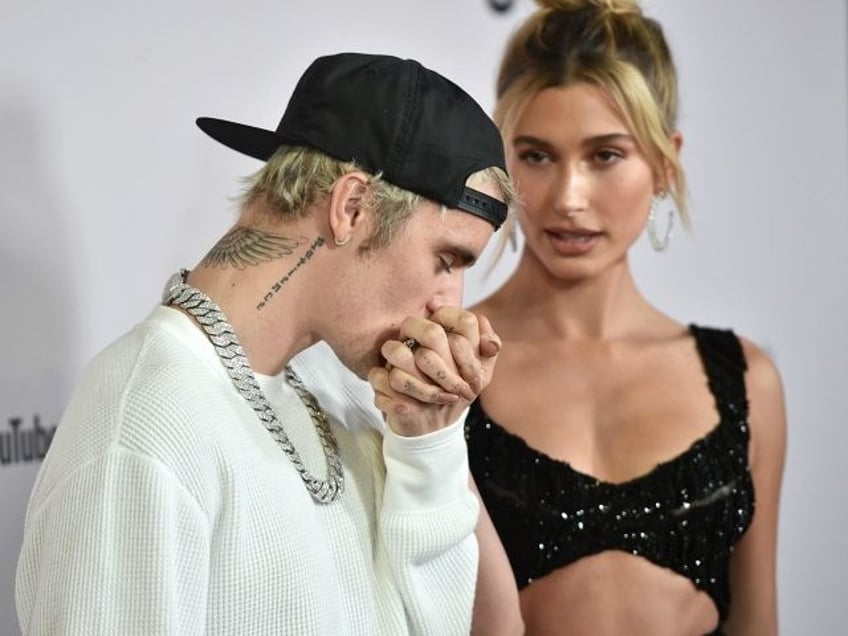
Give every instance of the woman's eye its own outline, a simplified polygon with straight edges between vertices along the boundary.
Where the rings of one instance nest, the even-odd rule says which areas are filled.
[[[534,165],[543,163],[549,159],[549,154],[536,150],[528,150],[519,154],[519,158],[526,163]]]
[[[594,155],[599,163],[606,164],[612,163],[617,160],[622,158],[622,154],[618,151],[612,150],[600,150]]]

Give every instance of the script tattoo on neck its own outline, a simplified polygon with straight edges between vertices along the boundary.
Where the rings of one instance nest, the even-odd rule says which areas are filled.
[[[244,226],[237,226],[223,236],[202,260],[201,265],[209,267],[220,267],[225,268],[229,266],[242,270],[249,266],[291,255],[297,247],[306,242],[304,237],[287,237]]]
[[[282,278],[277,281],[259,302],[256,307],[257,311],[261,311],[282,287],[290,279],[292,275],[312,258],[317,248],[324,244],[324,238],[319,236],[304,253],[299,259],[286,273]]]

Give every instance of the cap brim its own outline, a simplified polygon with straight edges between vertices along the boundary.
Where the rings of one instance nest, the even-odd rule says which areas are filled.
[[[202,117],[195,120],[198,127],[215,140],[232,149],[244,154],[263,161],[268,160],[280,146],[284,145],[283,141],[277,136],[275,132],[239,123],[208,117]]]

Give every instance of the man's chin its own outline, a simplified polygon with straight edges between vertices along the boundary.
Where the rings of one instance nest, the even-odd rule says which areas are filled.
[[[372,368],[376,366],[383,366],[385,362],[380,354],[373,354],[364,359],[363,358],[349,359],[338,356],[344,366],[361,380],[366,381],[369,373]]]
[[[356,367],[348,367],[358,378],[364,381],[367,381],[367,377],[371,367],[367,368],[368,369],[360,368],[358,364]]]

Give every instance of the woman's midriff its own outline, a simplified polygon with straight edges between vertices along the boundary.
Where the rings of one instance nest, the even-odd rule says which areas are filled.
[[[534,582],[523,589],[520,596],[527,636],[567,635],[616,636],[668,636],[701,635],[711,633],[718,624],[718,611],[709,596],[696,588],[690,580],[668,569],[658,566],[643,558],[619,551],[609,551],[585,557]]]

